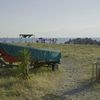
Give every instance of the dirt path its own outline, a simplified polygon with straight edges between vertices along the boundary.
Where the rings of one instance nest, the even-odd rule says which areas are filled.
[[[73,59],[63,58],[62,62],[62,66],[63,66],[66,72],[66,74],[63,78],[63,79],[60,80],[61,85],[58,89],[56,93],[52,94],[48,94],[42,98],[44,99],[42,100],[90,100],[88,99],[95,100],[100,100],[100,95],[99,97],[100,90],[97,89],[96,91],[93,87],[95,82],[92,82],[91,84],[91,80],[86,80],[82,82],[83,81],[81,81],[84,74],[86,74],[85,71],[84,67],[83,70],[81,64]]]

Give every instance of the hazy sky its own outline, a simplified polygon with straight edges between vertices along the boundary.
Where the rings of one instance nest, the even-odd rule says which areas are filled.
[[[50,37],[100,37],[100,0],[0,0],[0,35],[1,37],[18,36],[19,33],[33,33],[37,36]]]

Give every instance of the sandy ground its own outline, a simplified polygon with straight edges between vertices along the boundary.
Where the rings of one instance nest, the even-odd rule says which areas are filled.
[[[60,80],[59,84],[60,84],[56,92],[52,94],[48,94],[43,97],[42,99],[45,100],[90,100],[88,99],[93,100],[100,100],[100,86],[99,88],[94,86],[97,84],[100,84],[96,81],[92,81],[91,83],[91,71],[89,74],[85,67],[82,68],[82,64],[81,64],[78,62],[72,59],[67,58],[63,58],[62,61],[61,67],[62,65],[64,69],[65,69],[66,73],[63,78],[63,79]]]

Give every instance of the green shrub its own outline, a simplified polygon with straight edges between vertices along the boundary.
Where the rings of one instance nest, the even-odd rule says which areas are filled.
[[[19,56],[19,58],[21,62],[19,65],[18,69],[18,73],[20,77],[24,79],[28,79],[29,75],[29,64],[30,58],[30,54],[28,50],[24,49],[25,50],[20,51]]]

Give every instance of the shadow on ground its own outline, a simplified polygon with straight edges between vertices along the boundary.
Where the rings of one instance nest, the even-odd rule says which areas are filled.
[[[76,87],[78,88],[71,88],[73,89],[66,91],[68,90],[61,91],[54,94],[48,94],[42,97],[43,100],[71,100],[71,98],[69,97],[80,94],[80,93],[90,90],[88,89],[93,89],[93,88],[96,83],[100,83],[100,81],[97,81],[95,80],[93,81],[86,83],[88,84],[84,83],[86,84],[82,84],[78,86]]]
[[[0,78],[7,78],[13,76],[15,77],[17,74],[17,70],[13,68],[0,68]]]

